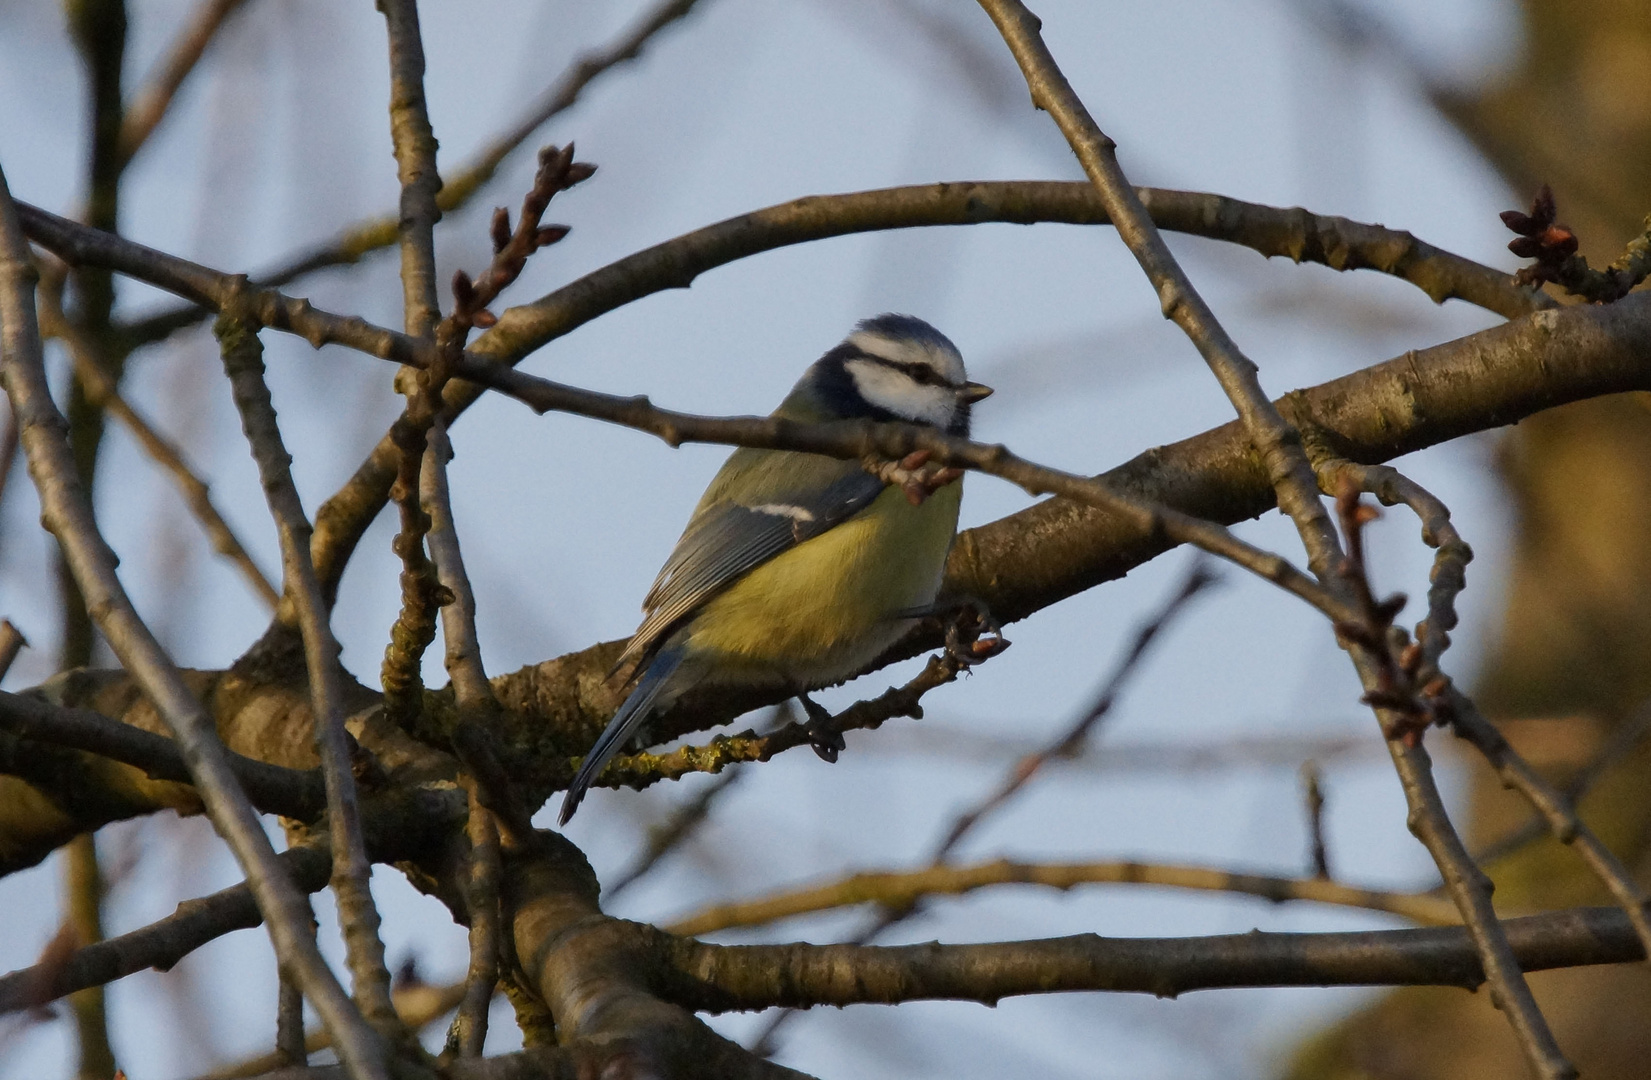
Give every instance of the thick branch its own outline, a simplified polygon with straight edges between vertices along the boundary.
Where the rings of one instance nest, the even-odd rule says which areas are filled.
[[[19,738],[75,749],[117,761],[143,771],[149,778],[184,784],[192,783],[184,758],[175,741],[85,709],[58,707],[29,694],[14,694],[0,691],[0,730]],[[228,764],[257,809],[304,821],[314,820],[326,808],[322,777],[314,771],[300,771],[273,765],[230,752]]]

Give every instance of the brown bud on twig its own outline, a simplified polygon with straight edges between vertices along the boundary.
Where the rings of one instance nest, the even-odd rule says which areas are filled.
[[[540,227],[535,233],[534,238],[535,249],[546,247],[558,242],[564,238],[571,231],[571,227],[566,225],[552,225]]]
[[[490,222],[490,235],[495,254],[501,251],[509,244],[512,233],[508,208],[500,207],[495,209]]]
[[[479,329],[486,330],[497,324],[498,317],[487,308],[481,308],[471,314],[472,324]]]
[[[452,291],[457,308],[462,311],[466,311],[474,305],[475,299],[475,292],[474,285],[470,277],[464,270],[455,271],[452,281]]]

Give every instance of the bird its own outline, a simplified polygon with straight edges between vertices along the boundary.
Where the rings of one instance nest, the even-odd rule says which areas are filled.
[[[609,676],[629,668],[630,692],[582,762],[562,801],[559,822],[565,826],[605,765],[645,724],[699,685],[762,686],[791,692],[809,713],[816,752],[831,762],[842,745],[841,734],[818,725],[831,716],[806,695],[857,675],[934,607],[961,506],[961,470],[936,468],[922,451],[880,466],[796,451],[741,448],[734,450],[711,482],[642,604],[644,617]],[[809,367],[771,416],[808,423],[858,419],[911,423],[967,438],[973,406],[993,390],[968,379],[959,349],[942,332],[915,316],[887,313],[858,322],[848,336]]]

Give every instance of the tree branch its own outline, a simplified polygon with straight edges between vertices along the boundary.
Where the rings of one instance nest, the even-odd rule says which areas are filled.
[[[211,718],[137,614],[115,574],[115,557],[100,535],[64,435],[65,422],[48,393],[32,299],[35,274],[15,208],[0,177],[0,326],[3,330],[5,386],[21,428],[23,444],[40,497],[43,521],[56,537],[89,609],[115,652],[170,725],[214,825],[233,850],[266,917],[275,949],[339,1040],[341,1055],[359,1080],[387,1080],[382,1049],[328,969],[309,931],[307,901],[292,885],[234,775]]]
[[[579,56],[511,130],[489,142],[479,153],[444,180],[436,196],[436,209],[445,214],[461,208],[493,177],[498,167],[546,122],[573,105],[591,82],[612,68],[637,57],[657,33],[689,13],[698,0],[665,0],[608,47]],[[320,269],[354,263],[372,252],[396,244],[399,234],[399,215],[384,215],[347,227],[331,243],[278,262],[275,269],[253,276],[260,285],[279,287]],[[209,311],[190,306],[153,315],[124,328],[124,334],[134,347],[155,342],[208,317]]]
[[[245,0],[202,0],[144,87],[133,96],[125,111],[119,130],[118,159],[123,169],[133,159],[164,118],[178,90],[193,71],[229,15],[239,8]]]
[[[389,106],[393,144],[401,187],[399,230],[405,320],[404,331],[417,339],[431,336],[440,317],[433,232],[440,215],[435,198],[442,184],[436,168],[437,143],[428,117],[423,84],[425,65],[416,0],[380,0],[378,5],[386,19],[389,39],[391,90]]]
[[[149,778],[183,784],[193,783],[185,759],[175,740],[114,720],[90,710],[53,705],[32,694],[0,693],[0,730],[19,738],[75,749],[117,761],[143,771]],[[301,821],[313,821],[327,808],[322,777],[316,772],[284,768],[228,751],[229,766],[256,808]]]
[[[751,901],[715,904],[662,926],[670,933],[693,938],[731,928],[757,926],[805,914],[870,903],[895,911],[907,909],[924,897],[953,896],[996,885],[1027,884],[1067,890],[1083,884],[1135,884],[1242,894],[1277,902],[1297,900],[1356,907],[1399,915],[1425,925],[1458,925],[1461,921],[1453,903],[1431,894],[1408,894],[1360,888],[1317,878],[1301,879],[1243,873],[1213,868],[1125,862],[1039,864],[1002,859],[969,865],[936,865],[913,871],[865,871],[819,886],[778,893]]]
[[[1317,478],[1298,429],[1283,416],[1262,389],[1255,365],[1242,354],[1180,268],[1117,163],[1114,144],[1098,127],[1061,72],[1040,35],[1041,22],[1018,0],[981,0],[1025,74],[1034,105],[1048,112],[1063,132],[1105,205],[1120,235],[1156,289],[1165,316],[1177,323],[1194,343],[1233,404],[1267,470],[1279,506],[1297,527],[1315,577],[1332,590],[1342,572],[1342,546],[1319,494]],[[1534,1069],[1547,1080],[1570,1080],[1577,1071],[1563,1056],[1496,921],[1487,881],[1471,862],[1438,797],[1427,755],[1408,737],[1395,737],[1395,725],[1377,708],[1409,804],[1411,828],[1433,856],[1481,952],[1494,1003],[1504,1011]],[[1344,631],[1340,637],[1370,695],[1378,690],[1386,647],[1381,643],[1368,646]],[[1372,633],[1378,629],[1378,619],[1363,619]]]
[[[1462,927],[1344,933],[1302,934],[1260,932],[1208,937],[1122,939],[1087,935],[1030,941],[967,945],[852,946],[806,944],[719,946],[673,937],[657,944],[682,981],[669,986],[672,996],[706,1012],[935,1000],[968,1000],[990,1005],[1008,996],[1075,991],[1141,992],[1167,998],[1195,990],[1263,986],[1440,985],[1474,989],[1485,980],[1474,945]],[[1630,962],[1644,955],[1626,916],[1615,908],[1580,908],[1506,921],[1502,926],[1526,970]]]
[[[254,324],[227,313],[219,319],[214,331],[220,342],[223,364],[276,526],[283,558],[285,585],[299,616],[311,694],[314,735],[325,781],[330,843],[334,861],[332,879],[355,997],[368,1021],[389,1041],[404,1037],[390,999],[390,980],[380,936],[380,918],[369,888],[371,869],[362,832],[353,765],[354,743],[346,731],[340,678],[339,645],[329,625],[327,610],[310,559],[310,527],[290,472],[290,462],[264,375],[261,346]]]

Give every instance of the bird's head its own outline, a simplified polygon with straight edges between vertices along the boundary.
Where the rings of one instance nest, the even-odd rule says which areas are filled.
[[[852,333],[811,368],[805,379],[833,412],[846,418],[859,417],[910,422],[936,427],[954,435],[968,435],[971,405],[993,392],[989,387],[968,381],[959,351],[948,338],[923,320],[908,315],[884,314],[860,322]]]

